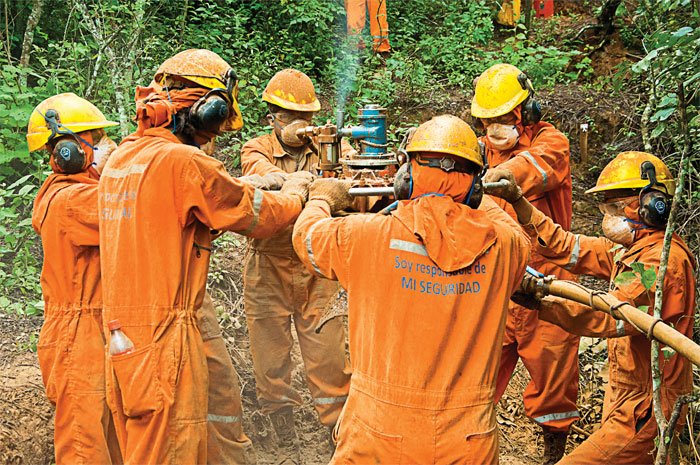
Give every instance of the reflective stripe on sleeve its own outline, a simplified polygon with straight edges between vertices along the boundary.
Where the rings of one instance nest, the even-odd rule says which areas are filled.
[[[317,405],[327,405],[346,402],[347,396],[340,396],[338,397],[326,397],[318,398],[314,399],[314,403]]]
[[[321,276],[325,276],[321,271],[315,259],[313,251],[312,234],[315,228],[322,223],[326,222],[331,220],[333,218],[325,218],[320,220],[315,223],[310,227],[306,237],[305,242],[307,254],[312,265],[314,270]]]
[[[258,223],[259,219],[259,214],[264,197],[262,190],[256,188],[254,192],[253,205],[253,219],[250,226],[246,229],[239,233],[244,235],[250,233],[254,230]]]
[[[228,416],[212,414],[208,414],[207,416],[207,420],[208,422],[231,423],[235,423],[240,422],[240,416]]]
[[[574,411],[555,413],[544,415],[539,417],[533,418],[534,421],[541,424],[546,423],[552,421],[565,419],[579,417],[579,411],[575,410]]]
[[[397,239],[391,239],[389,247],[390,249],[403,251],[413,253],[427,257],[428,255],[426,248],[421,244],[416,243]]]
[[[569,261],[564,267],[565,269],[569,270],[573,268],[577,263],[579,259],[580,253],[580,236],[577,234],[575,237],[575,241],[574,245],[573,250],[570,256]]]
[[[539,171],[543,178],[543,186],[546,186],[547,184],[548,177],[546,172],[537,162],[533,155],[528,151],[524,151],[523,150],[522,155],[526,156],[536,168]]]
[[[624,325],[625,321],[623,320],[617,320],[616,323],[616,332],[618,336],[623,336],[626,334]]]

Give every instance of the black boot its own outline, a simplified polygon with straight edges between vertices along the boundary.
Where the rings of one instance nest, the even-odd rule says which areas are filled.
[[[278,439],[278,456],[276,462],[279,465],[301,465],[301,458],[299,442],[294,423],[293,407],[285,407],[269,415]]]
[[[564,455],[569,432],[556,432],[550,431],[546,428],[543,428],[544,444],[543,465],[555,465]]]

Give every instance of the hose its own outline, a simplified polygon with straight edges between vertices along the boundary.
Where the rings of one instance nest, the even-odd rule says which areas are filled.
[[[543,280],[543,289],[546,294],[556,296],[589,306],[595,310],[604,312],[618,319],[626,321],[650,339],[655,339],[669,347],[692,362],[696,366],[700,367],[700,346],[687,337],[664,322],[660,319],[656,318],[626,302],[621,301],[607,292],[593,291],[577,283],[563,280]]]

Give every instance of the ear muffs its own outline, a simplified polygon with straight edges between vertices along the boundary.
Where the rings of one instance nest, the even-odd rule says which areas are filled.
[[[668,194],[654,189],[655,187],[660,186],[666,191],[666,187],[657,182],[654,164],[649,161],[645,161],[640,165],[641,179],[649,179],[649,184],[640,191],[638,213],[643,223],[651,228],[660,229],[664,229],[668,220],[670,214],[671,200]]]
[[[542,115],[542,108],[540,102],[534,98],[535,92],[530,80],[525,73],[520,73],[517,78],[522,88],[528,92],[528,97],[521,104],[521,116],[522,124],[525,126],[533,125],[541,121]]]
[[[229,105],[225,99],[221,96],[217,94],[222,90],[216,89],[209,92],[197,101],[189,110],[189,122],[196,130],[217,133],[219,132],[220,128],[229,117]]]
[[[664,229],[668,220],[670,212],[670,204],[668,196],[661,192],[657,191],[650,191],[640,196],[640,205],[638,213],[643,223],[648,226],[657,229]]]
[[[411,198],[413,187],[412,170],[410,160],[407,160],[396,172],[394,183],[394,195],[396,200],[407,200]]]
[[[479,207],[484,195],[483,183],[482,179],[489,167],[486,152],[486,148],[484,143],[478,140],[480,154],[483,161],[483,166],[479,173],[475,174],[470,190],[463,203],[473,209],[477,209]]]
[[[64,174],[74,174],[83,171],[86,158],[86,154],[78,141],[70,137],[65,137],[57,142],[54,147],[52,153],[54,162]]]

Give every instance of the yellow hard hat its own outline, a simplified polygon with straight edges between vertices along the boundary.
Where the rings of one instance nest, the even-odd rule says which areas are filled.
[[[622,189],[641,189],[649,184],[649,180],[641,177],[641,166],[643,162],[648,161],[654,165],[656,173],[656,178],[658,183],[664,185],[667,190],[667,194],[673,195],[675,188],[675,182],[671,173],[667,166],[657,157],[651,154],[645,152],[627,151],[619,154],[618,156],[605,166],[598,178],[596,185],[585,193],[594,193]]]
[[[410,153],[419,152],[434,152],[448,154],[473,162],[481,168],[484,164],[478,140],[472,128],[460,118],[452,115],[440,115],[418,126],[406,148],[406,152]]]
[[[533,91],[532,84],[525,74],[515,66],[503,63],[494,65],[482,73],[476,81],[474,95],[471,105],[471,115],[477,118],[493,118],[507,114],[528,98]]]
[[[154,78],[154,82],[161,86],[172,87],[176,81],[209,89],[221,89],[226,90],[233,113],[222,129],[225,131],[241,129],[244,124],[237,100],[238,92],[238,79],[231,66],[217,54],[211,51],[203,49],[190,49],[179,53],[163,62],[156,72]]]
[[[284,109],[295,111],[310,112],[315,112],[320,110],[320,104],[316,96],[314,86],[310,78],[302,72],[294,69],[285,69],[275,74],[270,80],[262,94],[262,100],[268,103],[276,105]]]
[[[62,133],[76,133],[118,125],[117,122],[109,121],[98,108],[88,101],[72,93],[62,93],[46,99],[35,108],[30,116],[26,136],[30,153],[42,148],[54,137]],[[52,129],[49,122],[53,120],[58,124]],[[57,130],[66,132],[56,132]]]

